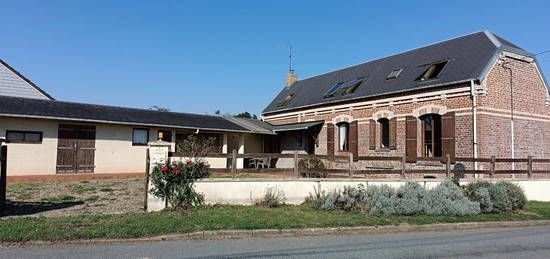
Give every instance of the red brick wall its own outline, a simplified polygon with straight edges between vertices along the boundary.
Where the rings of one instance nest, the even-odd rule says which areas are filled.
[[[514,124],[514,152],[516,158],[524,158],[531,156],[538,158],[550,158],[550,115],[549,108],[546,103],[547,97],[547,90],[537,71],[534,63],[530,63],[506,57],[502,60],[508,64],[504,65],[512,68],[512,91],[510,84],[510,71],[499,64],[495,65],[486,79],[487,93],[479,96],[477,105],[491,109],[480,109],[480,113],[490,113],[478,115],[478,144],[480,157],[489,157],[493,155],[497,157],[512,157],[511,136],[511,111],[512,103],[511,92],[513,96]],[[499,164],[496,169],[510,169],[511,164]],[[548,168],[548,165],[540,164],[535,164],[534,169]],[[516,163],[516,169],[525,169],[527,165]],[[481,166],[488,169],[487,163]]]
[[[471,101],[469,96],[460,96],[451,98],[426,101],[419,101],[415,103],[408,103],[382,107],[355,109],[346,111],[334,112],[317,115],[310,115],[302,116],[300,121],[315,120],[324,120],[329,123],[332,123],[334,118],[341,116],[350,116],[355,120],[359,120],[358,130],[359,136],[359,156],[399,156],[404,154],[405,148],[405,116],[412,113],[417,108],[431,104],[444,106],[450,109],[471,108]],[[386,110],[391,111],[397,116],[397,150],[369,150],[369,121],[375,113]],[[471,156],[471,149],[472,142],[471,129],[472,127],[471,116],[463,116],[461,115],[456,117],[457,137],[457,156]],[[322,130],[319,136],[319,145],[316,149],[316,154],[326,154],[326,125]],[[296,116],[291,119],[287,118],[267,121],[273,124],[283,124],[300,122]],[[335,155],[344,155],[347,153],[335,151]],[[377,142],[380,137],[380,132],[377,127]],[[337,143],[337,127],[335,127],[335,140]],[[454,87],[463,87],[468,85],[460,85]],[[464,146],[469,144],[469,148]]]

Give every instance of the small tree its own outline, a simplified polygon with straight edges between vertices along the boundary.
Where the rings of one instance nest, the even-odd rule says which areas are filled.
[[[252,119],[257,120],[258,118],[256,114],[252,114],[248,112],[244,112],[240,113],[233,116],[239,118]]]
[[[210,145],[208,141],[201,141],[194,136],[190,136],[181,143],[178,154],[185,154],[188,159],[184,162],[180,161],[171,163],[157,164],[152,170],[150,179],[153,186],[150,193],[167,201],[173,209],[185,209],[199,206],[204,203],[204,196],[194,190],[194,185],[195,181],[209,176],[209,165],[203,158],[209,149],[208,145]]]
[[[182,157],[190,159],[197,162],[204,161],[204,157],[210,153],[214,153],[218,152],[219,140],[214,137],[208,137],[197,135],[188,135],[187,138],[177,144],[176,153],[178,157]]]

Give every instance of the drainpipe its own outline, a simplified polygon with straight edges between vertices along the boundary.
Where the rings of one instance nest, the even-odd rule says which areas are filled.
[[[473,157],[474,159],[478,157],[478,153],[477,148],[478,150],[477,135],[477,96],[475,91],[475,87],[474,80],[471,80],[470,82],[472,101],[472,112],[473,116],[472,121],[473,119],[473,126],[472,124],[473,130]],[[474,170],[478,170],[478,162],[474,162]],[[479,178],[479,174],[475,174],[475,178]]]
[[[505,62],[501,65],[504,69],[509,70],[510,75],[509,80],[510,78],[510,110],[511,118],[510,122],[511,132],[511,154],[513,160],[515,157],[515,149],[514,122],[514,110],[513,89],[513,72],[511,67],[505,65],[509,65],[509,62]],[[515,162],[512,162],[512,170],[515,170]],[[512,174],[512,178],[515,178],[515,174]]]

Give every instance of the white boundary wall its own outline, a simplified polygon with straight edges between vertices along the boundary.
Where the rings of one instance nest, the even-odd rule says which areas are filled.
[[[428,188],[432,188],[438,185],[441,181],[436,179],[432,180],[359,180],[334,179],[229,179],[206,179],[196,183],[196,190],[204,194],[206,203],[215,204],[251,205],[263,197],[267,188],[272,187],[276,187],[284,192],[287,204],[302,204],[309,195],[315,193],[315,189],[327,192],[333,190],[342,188],[345,186],[356,186],[360,184],[366,185],[377,185],[386,184],[392,187],[398,187],[409,181],[416,181]],[[550,179],[541,180],[537,179],[505,179],[519,185],[525,190],[526,195],[529,200],[546,201],[550,201]],[[148,200],[148,211],[154,211],[164,209],[164,201],[149,195]],[[472,180],[462,180],[460,184],[467,184]],[[495,183],[504,179],[494,179]]]

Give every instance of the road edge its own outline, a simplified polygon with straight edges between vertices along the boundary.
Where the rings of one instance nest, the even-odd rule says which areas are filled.
[[[295,237],[321,236],[340,235],[363,235],[401,233],[424,232],[438,232],[454,230],[462,230],[496,228],[532,227],[539,226],[550,226],[550,220],[529,220],[527,221],[482,222],[447,223],[418,225],[378,226],[345,227],[323,228],[285,229],[232,230],[200,231],[195,232],[178,234],[171,234],[140,238],[118,239],[96,239],[74,240],[54,242],[50,241],[33,241],[18,243],[0,243],[0,247],[4,248],[15,247],[73,246],[90,245],[102,245],[132,243],[142,243],[168,241],[196,241],[219,240],[246,239],[274,238]]]

